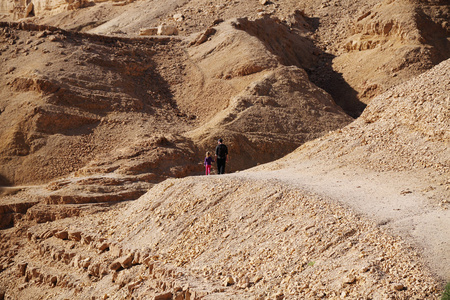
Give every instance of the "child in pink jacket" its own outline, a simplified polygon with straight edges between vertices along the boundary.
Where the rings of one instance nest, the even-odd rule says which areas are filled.
[[[208,151],[207,153],[206,151],[206,156],[204,161],[205,171],[205,175],[210,175],[212,164],[213,161],[214,163],[214,159],[211,157],[211,153]]]

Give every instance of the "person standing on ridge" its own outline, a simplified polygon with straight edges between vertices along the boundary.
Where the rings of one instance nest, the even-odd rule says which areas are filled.
[[[211,153],[208,151],[206,154],[205,160],[204,161],[205,171],[205,175],[210,175],[212,164],[212,162],[214,162],[213,158],[211,157]]]
[[[223,144],[223,140],[221,138],[218,140],[218,144],[215,150],[215,156],[217,164],[218,174],[224,174],[225,172],[225,166],[227,161],[228,163],[228,150],[227,145]]]

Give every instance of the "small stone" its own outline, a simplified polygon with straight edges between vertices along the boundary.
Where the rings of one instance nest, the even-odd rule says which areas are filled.
[[[356,282],[356,277],[354,275],[350,274],[350,275],[345,276],[343,280],[343,283],[346,284],[352,284]]]
[[[83,235],[82,240],[83,243],[87,245],[89,245],[93,240],[93,238],[92,237],[87,235]]]
[[[250,287],[250,279],[246,276],[243,277],[239,280],[238,287],[244,289]]]
[[[170,25],[159,25],[157,29],[157,35],[176,35],[178,34],[178,30],[176,26]]]
[[[132,263],[132,265],[141,264],[141,263],[143,259],[141,256],[141,253],[139,252],[135,252],[134,257]]]
[[[132,253],[130,253],[130,254],[121,258],[119,258],[119,261],[121,265],[124,269],[127,269],[131,267],[134,258],[134,254]]]
[[[178,22],[182,22],[184,19],[185,18],[183,14],[174,14],[173,17],[174,20]]]
[[[397,283],[393,285],[393,289],[397,291],[401,291],[405,289],[405,286],[403,284]]]
[[[104,242],[104,243],[101,244],[98,249],[99,249],[100,252],[102,252],[108,249],[109,249],[109,243]]]
[[[255,284],[262,280],[264,278],[260,275],[256,275],[252,278],[251,282],[255,283]]]
[[[79,261],[79,266],[83,268],[88,268],[91,262],[91,258],[87,258]]]
[[[63,240],[67,240],[69,235],[68,236],[68,232],[66,231],[58,231],[60,232],[55,233],[54,237],[55,235],[55,237]]]
[[[224,286],[230,286],[235,284],[235,281],[232,276],[227,276],[224,281]]]
[[[281,292],[276,292],[278,293],[274,293],[271,298],[271,299],[280,300],[284,299],[284,294]]]
[[[364,273],[369,271],[370,269],[370,267],[369,266],[365,266],[361,268],[361,272]]]
[[[159,294],[154,297],[154,300],[170,300],[174,297],[173,296],[172,292],[167,292]]]
[[[116,271],[120,269],[122,267],[120,262],[117,260],[112,263],[111,264],[109,267],[111,270]]]
[[[57,276],[52,276],[51,275],[49,284],[52,286],[56,286],[58,280]]]
[[[158,31],[158,28],[156,27],[153,27],[149,28],[141,28],[139,32],[139,35],[156,35]]]
[[[26,272],[26,269],[28,264],[26,263],[19,263],[17,266],[17,275],[20,277],[24,276]]]
[[[218,19],[214,20],[213,23],[214,26],[219,24],[225,21],[221,18]]]
[[[70,232],[68,233],[68,237],[70,240],[79,241],[81,240],[81,232],[77,231],[75,232]]]
[[[316,295],[317,298],[323,298],[327,295],[323,292],[318,292]]]
[[[16,70],[16,67],[13,66],[8,69],[7,74],[11,73]]]

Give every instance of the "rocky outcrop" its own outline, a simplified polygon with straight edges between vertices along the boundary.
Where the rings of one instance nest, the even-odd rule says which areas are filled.
[[[29,209],[39,203],[38,201],[31,201],[27,202],[17,202],[9,204],[4,203],[0,204],[0,229],[8,228],[9,227],[13,227],[18,221],[22,219]]]
[[[10,15],[14,19],[19,19],[36,16],[39,17],[54,15],[62,12],[71,11],[89,6],[96,5],[94,4],[109,1],[107,0],[13,0],[15,1],[0,0],[0,14]],[[115,5],[125,5],[134,1],[135,0],[126,0],[122,1],[113,1]]]
[[[352,29],[352,35],[346,43],[345,47],[347,51],[356,50],[366,50],[381,46],[388,42],[395,43],[420,43],[420,32],[415,21],[417,18],[417,14],[413,6],[407,3],[388,1],[384,1],[369,11],[365,11],[356,19]]]
[[[153,251],[148,248],[137,250],[133,250],[125,248],[116,242],[103,238],[100,231],[94,232],[82,230],[69,230],[62,228],[46,229],[34,227],[27,232],[28,244],[24,245],[27,249],[29,255],[37,255],[41,259],[32,261],[17,251],[6,253],[2,251],[2,257],[15,258],[18,262],[14,265],[11,260],[1,265],[1,271],[7,270],[12,276],[13,281],[17,280],[23,282],[17,286],[16,293],[11,290],[3,291],[9,296],[16,296],[25,295],[28,288],[39,287],[43,289],[52,289],[57,288],[68,292],[64,292],[65,296],[83,294],[83,297],[100,292],[115,295],[120,298],[130,294],[150,296],[154,299],[199,299],[209,293],[209,288],[204,288],[210,285],[198,286],[187,284],[192,276],[183,269],[164,264]],[[94,288],[96,282],[109,286],[106,290]],[[91,285],[95,291],[88,291],[81,286]],[[59,271],[63,268],[71,272]],[[2,242],[4,237],[0,235]],[[85,283],[80,285],[81,280]]]
[[[442,20],[430,17],[427,6],[423,3],[406,1],[393,1],[387,0],[379,3],[370,9],[362,10],[354,20],[350,28],[349,37],[340,45],[347,53],[342,54],[334,60],[336,70],[343,73],[345,79],[355,90],[359,92],[358,97],[362,102],[367,103],[376,96],[399,83],[407,74],[415,76],[428,69],[432,66],[450,57],[450,43],[447,38],[448,30]],[[436,4],[435,9],[442,12],[435,14],[443,16],[448,15],[446,8]],[[354,73],[355,66],[352,62],[357,62],[360,72]],[[361,73],[368,74],[363,78],[357,74]]]
[[[91,141],[87,140],[82,131],[91,135],[94,128],[108,127],[103,137],[108,139],[114,127],[124,125],[127,121],[118,119],[109,120],[108,114],[113,111],[127,114],[133,111],[139,114],[149,108],[148,113],[150,120],[155,120],[168,113],[176,117],[177,111],[172,108],[168,110],[162,108],[161,102],[170,107],[172,100],[166,100],[169,96],[166,84],[162,84],[162,78],[157,76],[146,77],[145,74],[155,67],[148,55],[153,43],[151,39],[134,39],[133,41],[147,49],[137,56],[147,61],[120,63],[126,51],[121,43],[129,44],[128,39],[118,39],[87,34],[79,34],[62,30],[55,27],[25,23],[14,23],[2,22],[2,44],[15,43],[23,33],[28,41],[15,48],[25,55],[17,58],[10,48],[1,50],[3,55],[11,54],[15,57],[7,61],[11,66],[1,65],[8,77],[3,83],[3,92],[8,90],[17,96],[2,98],[12,100],[1,104],[2,109],[24,99],[19,95],[30,94],[20,111],[8,110],[1,114],[0,121],[10,123],[0,134],[4,142],[0,147],[3,157],[10,156],[16,158],[8,161],[17,166],[12,169],[2,167],[1,173],[12,184],[22,182],[27,176],[18,164],[20,160],[37,160],[31,164],[40,170],[36,172],[25,172],[41,178],[50,178],[75,171],[85,164],[93,152]],[[44,161],[38,157],[38,151],[45,151],[52,143],[49,138],[56,143],[72,141],[70,146],[64,146],[46,156],[54,161],[52,171],[47,172],[43,165]],[[37,57],[43,69],[32,69],[29,64],[18,64],[16,60],[26,56]],[[118,55],[114,60],[108,55],[103,57],[103,50],[99,52],[94,43],[105,46]],[[86,38],[92,42],[76,51],[74,41]],[[90,65],[90,75],[87,77],[75,75],[82,73],[86,65]],[[113,77],[101,75],[102,70],[115,70]],[[72,72],[65,69],[68,64],[76,67],[81,73]],[[76,150],[71,156],[66,153],[61,156],[56,153]],[[102,153],[109,143],[101,142]],[[161,46],[169,40],[161,38]],[[7,118],[14,119],[13,126]],[[97,72],[98,78],[90,77]],[[137,81],[132,78],[139,78],[145,81]],[[71,48],[71,54],[67,52],[66,48]],[[23,116],[12,116],[18,112]],[[60,158],[67,163],[57,162]],[[108,48],[117,43],[121,45]],[[144,124],[150,125],[148,119]],[[111,84],[117,87],[111,89]],[[77,131],[67,135],[71,131]]]
[[[84,7],[88,4],[88,0],[70,0],[66,1],[58,0],[17,0],[13,1],[0,1],[0,13],[5,14],[9,14],[15,19],[19,19],[34,16],[41,16],[49,14],[54,14],[65,11],[78,9]]]

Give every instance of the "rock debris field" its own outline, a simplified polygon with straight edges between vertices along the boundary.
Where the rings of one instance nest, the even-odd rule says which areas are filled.
[[[242,299],[441,299],[450,277],[450,10],[449,1],[387,0],[224,1],[187,0],[67,1],[0,1],[0,299],[142,299],[161,300]],[[204,154],[214,149],[220,137],[231,150],[226,175],[204,176]]]

